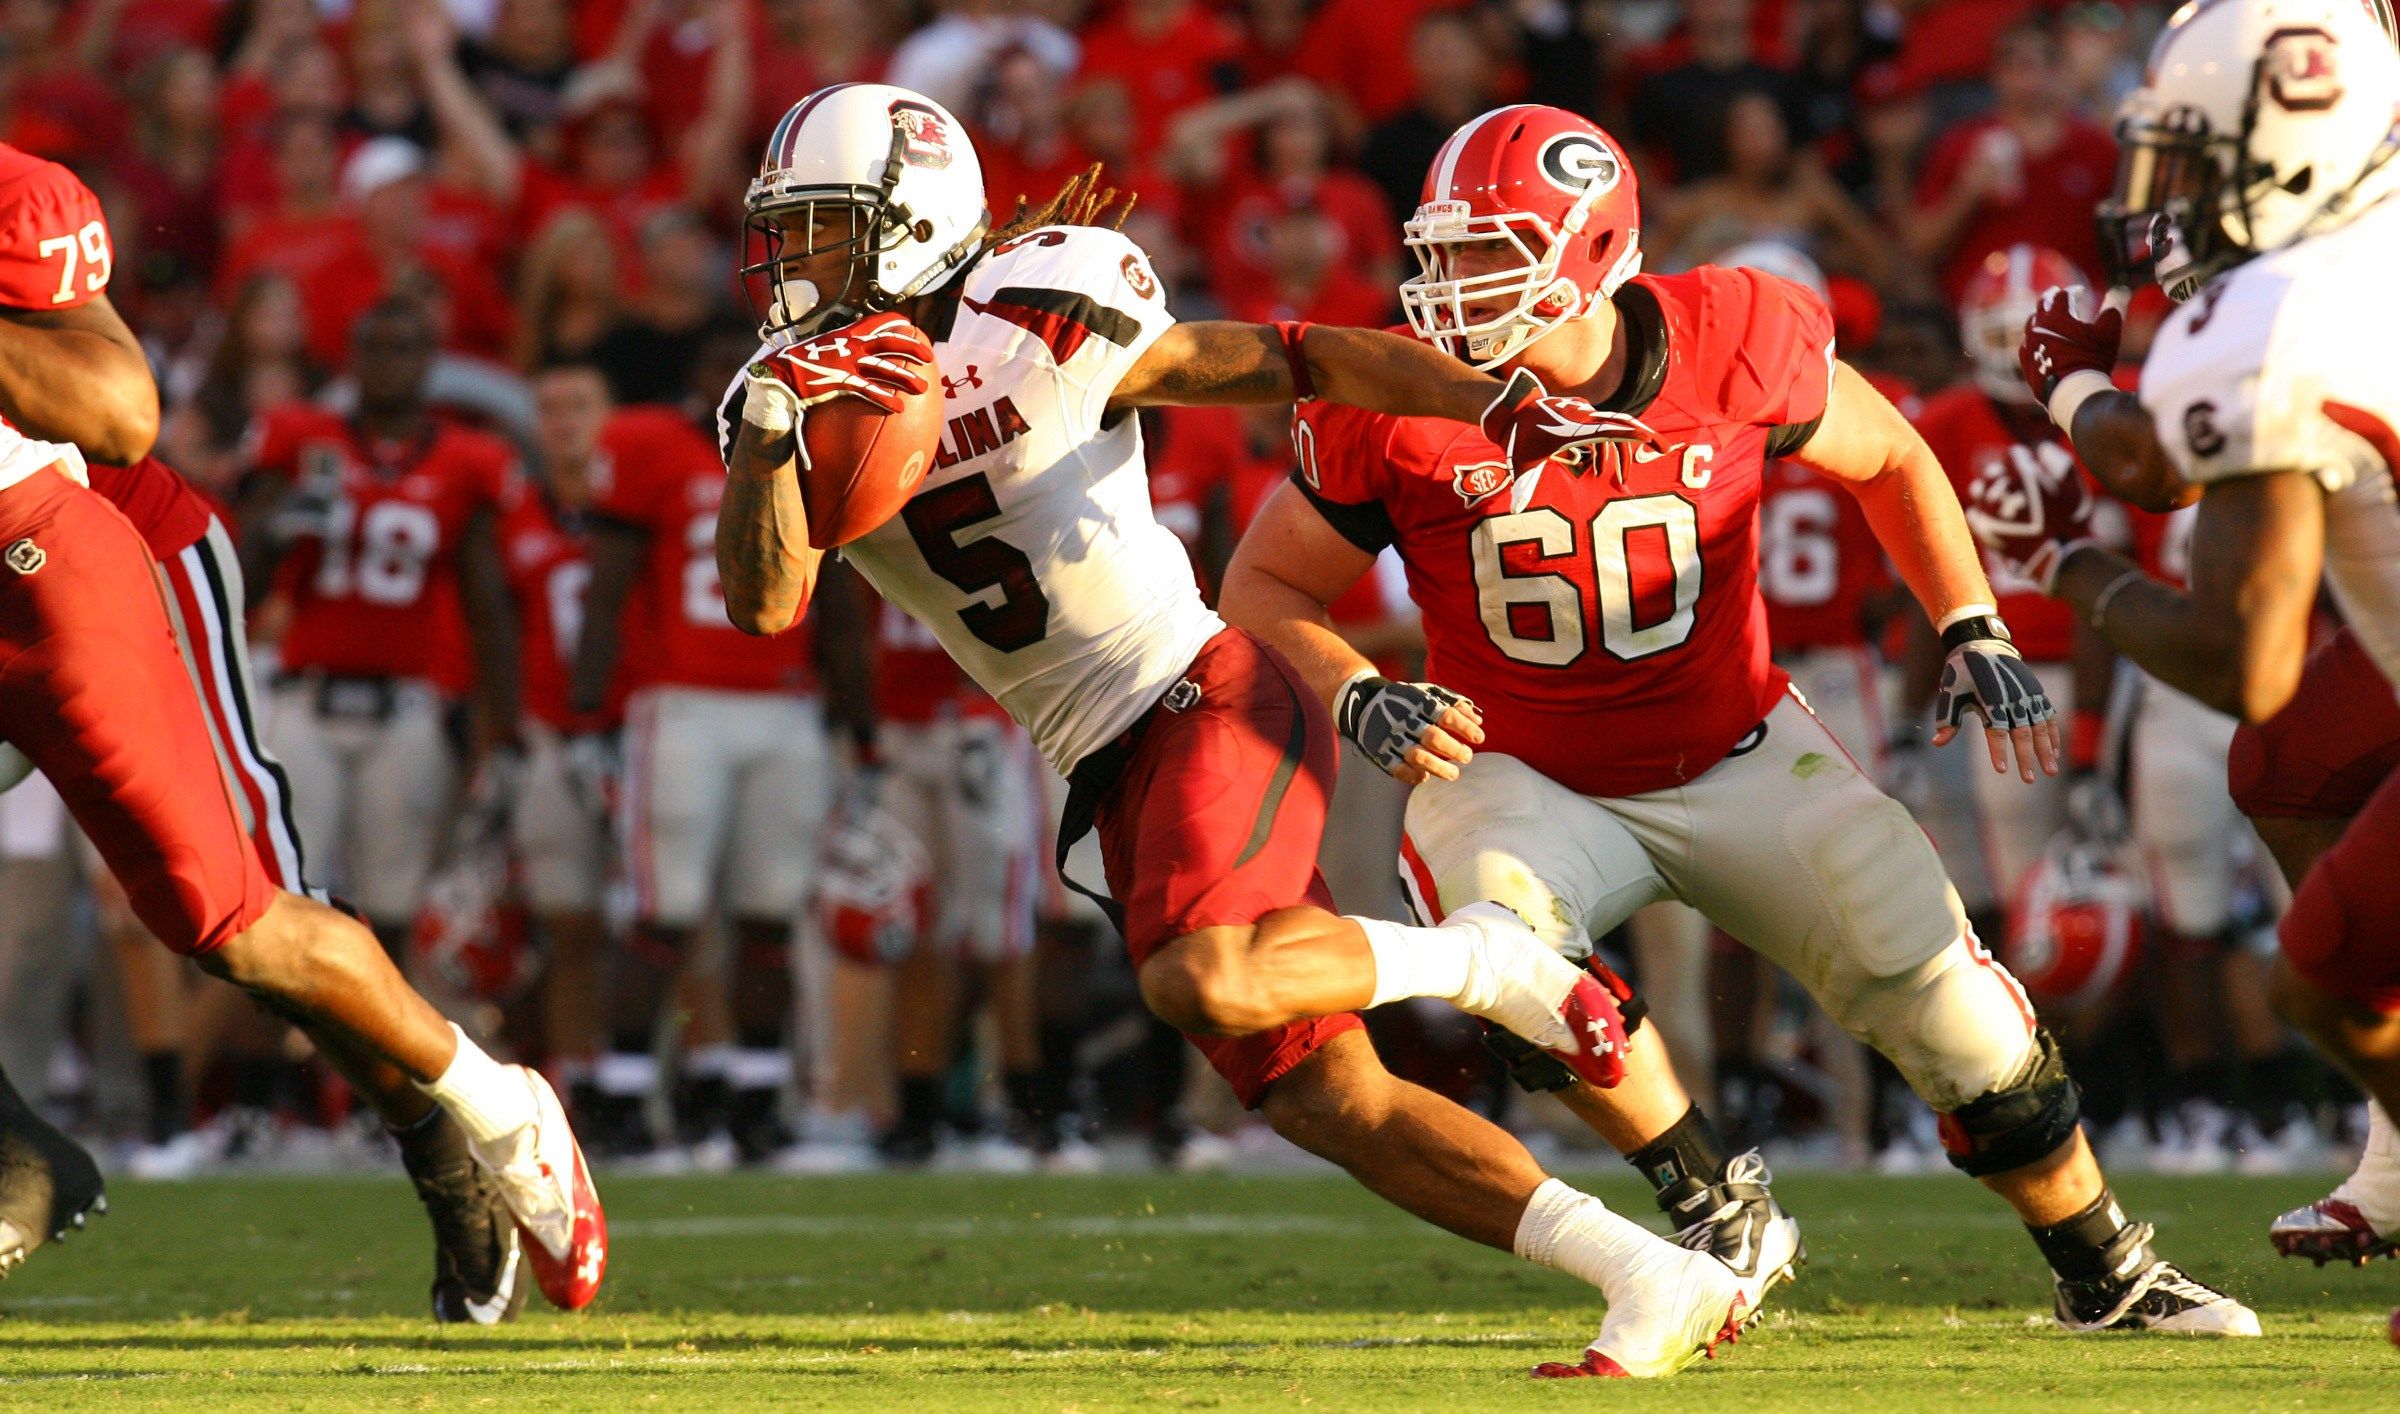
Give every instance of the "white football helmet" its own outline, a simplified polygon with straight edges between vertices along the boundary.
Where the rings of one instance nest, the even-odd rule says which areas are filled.
[[[741,272],[762,311],[761,336],[806,335],[929,291],[972,258],[989,226],[980,163],[964,127],[940,105],[910,90],[886,84],[844,83],[819,90],[792,106],[774,128],[745,201],[748,235],[758,254]],[[787,230],[806,237],[827,216],[839,216],[839,242],[854,253],[843,288],[823,291],[811,280],[786,276],[787,261],[819,251],[786,249]]]
[[[2117,130],[2121,153],[2115,196],[2100,209],[2102,242],[2121,285],[2153,278],[2174,300],[2186,299],[2217,274],[2257,254],[2338,225],[2400,185],[2395,120],[2400,114],[2400,51],[2362,0],[2191,0],[2172,17],[2152,49],[2143,85],[2120,108]]]

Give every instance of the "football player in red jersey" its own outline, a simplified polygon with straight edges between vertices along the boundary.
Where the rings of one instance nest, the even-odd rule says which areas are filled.
[[[533,376],[536,466],[513,489],[498,526],[500,548],[520,630],[523,768],[510,817],[511,843],[521,867],[526,900],[539,918],[547,944],[542,1005],[550,1071],[574,1099],[589,1086],[607,1032],[602,969],[606,964],[605,890],[612,858],[607,773],[591,760],[593,743],[620,720],[620,694],[606,694],[599,710],[581,713],[569,705],[568,678],[580,638],[589,578],[589,511],[611,399],[605,376],[590,364],[559,363]]]
[[[83,484],[83,454],[129,466],[146,455],[157,428],[156,395],[138,344],[104,297],[113,254],[96,199],[62,167],[0,147],[0,390],[10,414],[0,438],[0,697],[0,735],[46,772],[123,887],[141,922],[165,944],[293,1016],[395,1129],[454,1124],[464,1133],[453,1157],[487,1170],[526,1240],[521,1251],[552,1301],[577,1308],[595,1297],[605,1269],[605,1221],[563,1110],[538,1074],[498,1065],[408,988],[370,932],[329,907],[270,884],[225,780],[191,673],[179,655],[146,545],[121,514]],[[16,1161],[0,1177],[0,1271],[80,1219],[101,1197],[89,1160],[0,1086],[0,1128]],[[514,1296],[513,1274],[488,1291],[459,1291],[468,1319],[500,1320]],[[467,1233],[442,1231],[438,1251],[447,1278],[454,1253],[476,1244]],[[434,1214],[464,1226],[489,1221],[486,1210],[451,1203]]]
[[[1450,425],[1305,403],[1297,425],[1301,467],[1236,550],[1224,608],[1286,651],[1369,761],[1419,785],[1410,803],[1404,866],[1430,916],[1493,899],[1576,955],[1642,902],[1678,896],[1797,976],[1848,1031],[1882,1050],[1937,1113],[1952,1161],[2010,1201],[2057,1275],[2057,1319],[2071,1330],[2127,1325],[2256,1334],[2256,1317],[2154,1255],[2147,1225],[2125,1221],[2077,1127],[2076,1089],[2018,987],[1980,947],[1927,839],[1795,697],[1770,658],[1757,586],[1757,508],[1765,459],[1786,456],[1846,486],[1947,645],[1937,744],[1981,714],[1995,769],[2056,770],[2054,711],[2010,643],[1943,469],[1895,409],[1834,355],[1829,312],[1801,286],[1753,271],[1706,268],[1669,278],[1640,276],[1635,180],[1613,138],[1557,109],[1518,105],[1472,119],[1438,153],[1408,239],[1425,268],[1401,293],[1419,334],[1481,367],[1515,366],[1648,425],[1658,442],[1517,473],[1491,442]],[[1635,1033],[1624,1086],[1592,1092],[1528,1055],[1518,1073],[1557,1090],[1657,1186],[1661,1205],[1759,1292],[1790,1274],[1799,1246],[1754,1154],[1730,1158],[1646,1029]],[[1324,609],[1385,545],[1398,546],[1427,622],[1429,683],[1390,683],[1326,627]]]
[[[812,887],[815,851],[794,845],[819,837],[831,799],[833,766],[819,686],[820,666],[841,667],[846,628],[814,624],[762,648],[728,620],[713,550],[726,473],[706,424],[681,407],[636,404],[614,412],[601,434],[601,468],[593,496],[592,577],[569,699],[576,711],[595,711],[615,674],[625,694],[619,827],[634,896],[635,932],[614,987],[614,1042],[598,1079],[607,1141],[629,1154],[655,1148],[639,1103],[657,1084],[652,1043],[660,1006],[701,922],[716,912],[732,931],[734,1043],[694,1051],[681,1066],[680,1128],[701,1141],[729,1135],[744,1162],[764,1161],[788,1145],[779,1099],[791,1072],[786,1040],[793,924]],[[708,338],[693,385],[715,391],[750,350],[750,331],[730,328]],[[844,683],[844,707],[857,694]]]
[[[2121,833],[2122,812],[2107,808],[2111,788],[2096,775],[2111,674],[2108,656],[2066,606],[2046,598],[1996,556],[1986,554],[1985,567],[2019,650],[2045,682],[2072,682],[2073,708],[2067,722],[2067,773],[2026,786],[1972,773],[1974,847],[1990,878],[1995,903],[2005,910],[2026,871],[2058,830],[2071,824],[2090,834]],[[1969,379],[1927,398],[1913,422],[1961,494],[1987,468],[2002,461],[2038,463],[2052,474],[2071,473],[2077,465],[2073,451],[2026,392],[2015,363],[2022,326],[2044,288],[2084,284],[2081,272],[2054,251],[2021,244],[1988,255],[1961,296],[1960,333],[1971,366]],[[1902,700],[1913,707],[1931,699],[1940,658],[1927,631],[1914,623]],[[1897,725],[1896,750],[1915,745],[1922,715],[1911,710]],[[1946,856],[1955,856],[1970,844],[1937,827],[1933,837]],[[1947,812],[1935,812],[1943,826],[1951,823]]]
[[[496,526],[516,458],[500,439],[445,420],[427,404],[426,382],[437,343],[430,315],[412,300],[375,305],[353,330],[359,405],[347,416],[300,404],[263,413],[252,433],[241,520],[255,560],[292,604],[267,735],[294,779],[300,830],[328,885],[350,899],[398,956],[433,863],[458,764],[445,730],[445,690],[471,642],[481,743],[514,736],[518,690],[514,618],[497,547]]]

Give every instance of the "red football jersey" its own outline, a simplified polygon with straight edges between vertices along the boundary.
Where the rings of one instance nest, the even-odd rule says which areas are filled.
[[[593,513],[640,531],[649,541],[648,559],[628,605],[622,675],[627,688],[670,685],[741,691],[792,690],[814,686],[808,621],[788,633],[764,640],[740,632],[729,619],[715,564],[715,534],[726,474],[712,436],[679,412],[660,406],[633,406],[614,413],[603,432]]]
[[[1793,462],[1778,459],[1767,467],[1761,500],[1759,589],[1766,604],[1770,642],[1779,653],[1831,647],[1854,648],[1867,643],[1864,616],[1869,602],[1889,588],[1894,575],[1857,499],[1846,489]]]
[[[581,632],[590,573],[587,536],[579,517],[563,513],[541,489],[520,478],[511,487],[499,528],[501,552],[518,619],[523,710],[531,718],[568,733],[597,729],[616,717],[615,702],[595,718],[573,712],[568,705],[568,689]]]
[[[1831,385],[1832,323],[1823,303],[1796,285],[1752,270],[1704,268],[1683,275],[1637,277],[1615,296],[1631,343],[1628,379],[1610,406],[1640,415],[1665,443],[1655,454],[1610,449],[1589,471],[1547,465],[1522,512],[1511,512],[1512,474],[1497,449],[1471,427],[1429,418],[1402,418],[1311,402],[1299,414],[1300,486],[1345,536],[1365,549],[1395,544],[1426,625],[1429,677],[1475,699],[1485,715],[1487,750],[1513,755],[1579,793],[1617,797],[1678,786],[1709,769],[1772,709],[1788,681],[1771,660],[1758,578],[1758,510],[1765,459],[1799,444],[1823,413]]]
[[[165,560],[176,556],[204,536],[214,512],[212,504],[177,471],[151,456],[127,468],[99,462],[87,462],[87,475],[90,486],[117,506],[143,537],[154,559]]]
[[[1973,384],[1960,384],[1926,399],[1915,423],[1963,498],[1979,472],[2005,458],[2032,459],[2055,466],[2079,467],[2072,450],[2041,410],[2032,406],[2003,408]],[[2071,658],[2075,612],[2064,601],[2047,598],[1988,550],[1982,558],[2001,613],[2022,656],[2034,662],[2062,662]]]
[[[253,467],[298,482],[331,477],[340,491],[330,536],[301,540],[278,568],[278,584],[290,594],[294,612],[280,652],[284,668],[352,675],[428,679],[450,692],[463,691],[472,678],[459,585],[458,556],[470,521],[482,510],[501,508],[514,466],[514,452],[496,437],[436,419],[414,441],[395,443],[367,437],[345,419],[313,407],[291,406],[264,413],[254,430]]]

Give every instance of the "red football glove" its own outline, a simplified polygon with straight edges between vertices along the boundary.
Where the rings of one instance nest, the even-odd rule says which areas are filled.
[[[749,368],[744,418],[769,432],[787,431],[797,423],[799,411],[840,397],[857,397],[888,414],[899,412],[906,399],[927,392],[934,351],[928,338],[902,315],[884,311],[853,324],[761,355]]]
[[[1603,411],[1582,398],[1549,395],[1537,375],[1519,368],[1482,415],[1480,425],[1485,436],[1506,455],[1514,471],[1521,476],[1565,452],[1611,442],[1635,443],[1655,448],[1660,445],[1656,433],[1632,415]]]
[[[2019,352],[2020,372],[2039,403],[2047,410],[2061,382],[2074,373],[2088,371],[2110,380],[2117,362],[2124,321],[2122,307],[2102,307],[2088,318],[2077,306],[2089,304],[2089,291],[2055,286],[2041,295],[2034,314],[2029,317]]]
[[[2071,464],[2061,467],[2033,455],[1998,459],[1975,476],[1964,499],[1966,518],[1975,536],[1987,548],[2048,595],[2052,592],[2057,571],[2070,551],[2094,542],[2092,523],[2097,501],[2079,468]]]

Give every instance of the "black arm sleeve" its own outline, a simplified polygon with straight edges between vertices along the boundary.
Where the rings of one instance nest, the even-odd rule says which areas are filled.
[[[1769,458],[1788,457],[1806,445],[1821,425],[1822,414],[1803,423],[1780,424],[1770,432],[1765,451]]]
[[[1289,478],[1315,508],[1345,539],[1369,554],[1378,554],[1393,543],[1397,534],[1388,513],[1381,503],[1346,504],[1325,499],[1300,471],[1295,470]]]

